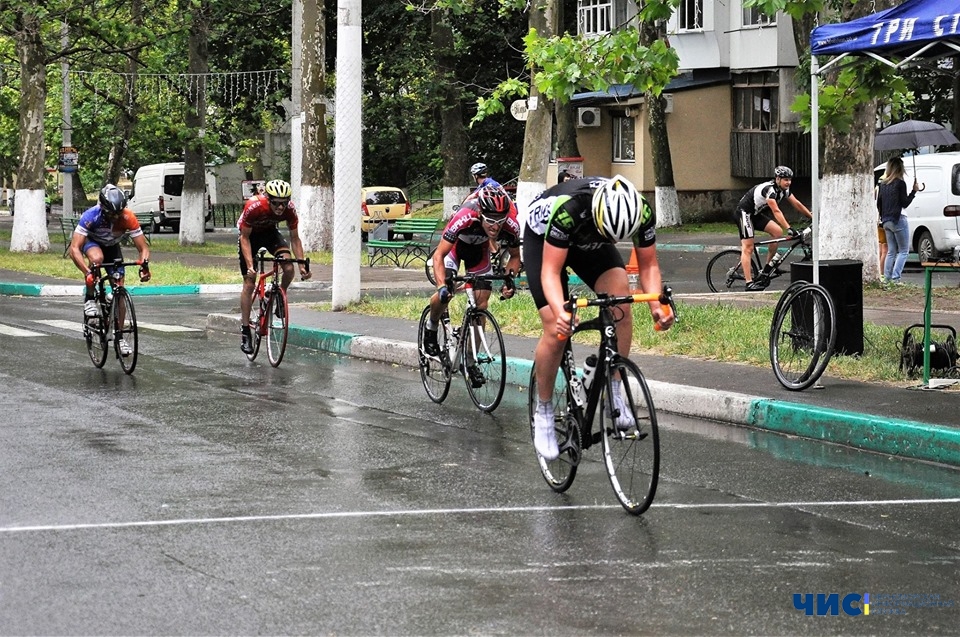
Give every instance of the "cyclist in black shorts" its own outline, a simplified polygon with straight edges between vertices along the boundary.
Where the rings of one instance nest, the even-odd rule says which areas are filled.
[[[519,230],[515,207],[510,198],[500,186],[482,188],[468,198],[446,225],[440,242],[434,252],[433,261],[438,291],[431,297],[430,304],[431,310],[424,335],[424,351],[431,356],[436,356],[440,353],[437,338],[438,322],[444,308],[451,298],[452,290],[449,280],[459,269],[462,261],[468,273],[482,275],[492,273],[491,240],[508,247],[510,256],[506,268],[509,273],[515,275],[520,269]],[[480,281],[475,284],[477,308],[486,309],[492,287],[489,281]],[[513,297],[514,290],[505,286],[500,290],[505,298]]]
[[[247,354],[254,352],[249,322],[252,305],[252,298],[257,276],[255,268],[254,257],[262,246],[274,257],[287,257],[291,250],[278,227],[279,222],[286,222],[290,233],[290,242],[296,259],[304,259],[304,253],[298,230],[299,219],[291,199],[292,191],[290,184],[281,180],[272,180],[266,183],[264,193],[255,195],[248,199],[238,221],[239,236],[238,243],[239,266],[244,281],[240,300],[241,314],[241,350]],[[281,285],[285,291],[294,278],[293,264],[283,263]],[[299,267],[302,279],[309,279],[311,274],[302,263]]]
[[[549,461],[559,456],[554,426],[552,393],[564,346],[558,335],[570,336],[570,314],[562,307],[568,296],[568,281],[565,268],[569,267],[595,292],[616,295],[630,294],[624,260],[614,244],[631,239],[640,273],[639,282],[644,293],[658,292],[663,288],[655,243],[656,216],[643,197],[627,179],[618,175],[610,179],[595,177],[568,180],[550,188],[530,203],[523,239],[525,264],[530,292],[540,313],[543,333],[534,352],[539,394],[534,420],[534,443],[537,453]],[[631,305],[625,305],[616,329],[619,353],[626,356],[630,353],[633,327]],[[661,329],[668,329],[674,322],[673,313],[665,312],[657,302],[651,302],[650,311]],[[633,426],[631,413],[623,405],[617,405],[622,418],[632,422],[617,422],[621,426]],[[615,399],[622,400],[620,392],[614,391]]]
[[[761,229],[775,238],[783,237],[784,230],[791,237],[797,234],[790,226],[779,207],[780,201],[787,200],[800,213],[811,219],[812,214],[790,191],[794,171],[785,166],[777,166],[774,171],[775,175],[774,179],[752,187],[740,200],[735,215],[741,241],[741,262],[746,284],[746,291],[763,291],[769,283],[769,277],[763,276],[757,281],[752,281],[751,260],[754,248],[755,229]],[[770,264],[776,253],[776,244],[768,246],[767,261],[762,274],[769,275]]]

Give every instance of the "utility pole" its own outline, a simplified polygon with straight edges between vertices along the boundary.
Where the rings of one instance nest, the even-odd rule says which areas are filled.
[[[69,72],[70,66],[65,56],[61,68],[63,88],[62,109],[62,148],[72,148],[71,102]],[[63,201],[62,216],[73,216],[73,172],[61,172],[60,174],[63,184]],[[64,21],[61,28],[62,46],[65,51],[69,46],[68,23]],[[75,169],[79,169],[78,165]]]

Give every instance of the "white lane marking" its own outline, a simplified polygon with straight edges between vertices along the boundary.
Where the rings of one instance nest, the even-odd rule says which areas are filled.
[[[557,511],[612,509],[620,509],[619,505],[589,505],[473,508],[376,511],[356,511],[205,518],[73,524],[0,527],[0,533],[131,528],[273,521],[307,520],[444,515],[463,515],[513,513],[533,513]],[[807,502],[781,502],[673,503],[655,504],[651,510],[664,509],[758,508],[797,508],[911,505],[954,504],[960,503],[960,497],[939,499],[887,500]]]
[[[34,320],[34,322],[57,328],[80,332],[83,332],[83,326],[80,320],[73,321],[65,320]]]
[[[203,330],[186,326],[174,325],[158,324],[142,322],[137,321],[138,327],[155,331],[172,333],[175,332],[198,332]]]
[[[0,324],[0,334],[16,337],[32,337],[45,336],[45,334],[11,326],[2,324]]]

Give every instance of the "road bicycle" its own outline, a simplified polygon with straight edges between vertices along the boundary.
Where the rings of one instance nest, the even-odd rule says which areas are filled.
[[[795,391],[804,390],[817,382],[825,370],[834,350],[837,329],[835,308],[830,293],[823,286],[804,281],[797,281],[790,285],[778,301],[774,313],[769,340],[770,359],[776,379],[786,388]]]
[[[261,248],[256,255],[255,264],[259,277],[253,293],[253,303],[251,309],[250,322],[253,351],[245,356],[252,362],[258,355],[262,338],[267,336],[267,346],[268,360],[273,367],[278,367],[284,356],[288,336],[289,320],[289,308],[287,295],[280,283],[281,267],[282,263],[303,264],[309,273],[310,259],[294,259],[282,257],[266,257],[266,248]],[[265,271],[264,264],[271,261],[273,265],[271,271]]]
[[[124,372],[129,375],[134,372],[138,359],[138,330],[135,310],[130,294],[121,283],[123,276],[123,268],[129,266],[142,266],[142,262],[125,262],[117,258],[110,267],[111,272],[107,272],[107,265],[94,265],[91,270],[93,279],[94,297],[98,310],[97,316],[83,316],[83,333],[90,359],[97,368],[102,368],[107,360],[109,344],[112,340],[116,356]],[[120,348],[124,342],[130,348],[130,353],[125,355]],[[104,284],[109,281],[111,292],[106,292]]]
[[[808,261],[812,259],[812,249],[810,243],[812,229],[808,226],[793,237],[784,237],[756,242],[751,259],[752,281],[768,284],[773,280],[790,272],[788,260],[797,248],[801,250],[800,261]],[[706,269],[707,284],[712,292],[745,292],[745,279],[742,267],[740,249],[729,249],[716,254],[709,262]],[[786,244],[786,249],[779,249],[771,264],[772,268],[769,273],[764,273],[758,250],[758,246],[767,246],[772,249],[779,244]]]
[[[649,388],[642,372],[636,364],[618,353],[615,324],[622,304],[657,301],[677,315],[671,288],[664,286],[662,293],[636,294],[625,296],[598,295],[595,299],[572,295],[565,307],[571,314],[571,326],[575,323],[576,309],[587,307],[599,307],[598,317],[573,326],[573,332],[598,331],[601,338],[597,352],[586,359],[584,376],[578,373],[570,339],[566,341],[553,392],[555,428],[560,456],[554,460],[548,460],[537,454],[540,470],[549,487],[557,492],[564,492],[572,485],[585,449],[602,440],[604,462],[610,483],[619,502],[630,514],[639,515],[648,509],[654,499],[659,477],[660,450],[657,417]],[[539,391],[535,365],[531,371],[528,410],[531,438],[534,434],[534,418]],[[618,403],[630,410],[636,424],[626,428],[616,422],[621,415]],[[599,424],[594,432],[595,419]]]
[[[477,308],[474,285],[482,281],[502,281],[509,289],[514,287],[512,276],[504,274],[494,275],[454,275],[449,281],[453,284],[461,284],[466,293],[467,303],[460,327],[454,327],[451,323],[448,306],[443,310],[437,331],[439,356],[430,356],[424,350],[424,338],[431,307],[427,304],[421,315],[418,331],[419,368],[423,385],[429,398],[438,404],[444,401],[448,394],[453,374],[462,373],[471,401],[481,410],[487,413],[494,411],[500,403],[505,388],[506,376],[506,360],[502,332],[496,320],[488,310]]]

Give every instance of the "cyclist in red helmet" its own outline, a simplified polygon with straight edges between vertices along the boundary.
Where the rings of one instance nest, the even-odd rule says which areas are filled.
[[[493,267],[491,259],[491,241],[508,247],[510,256],[506,270],[512,274],[516,275],[520,267],[520,237],[515,205],[502,187],[485,187],[466,200],[446,225],[440,242],[434,252],[433,263],[438,288],[430,301],[431,310],[424,338],[424,350],[427,355],[436,356],[440,353],[437,338],[438,322],[444,308],[454,292],[446,280],[457,272],[462,261],[469,274],[489,274]],[[479,282],[474,286],[477,306],[483,310],[487,307],[492,285],[488,282]],[[504,286],[501,291],[507,299],[513,295],[514,289]]]

